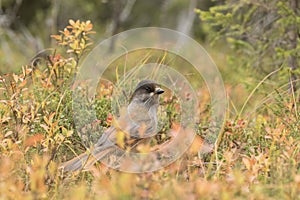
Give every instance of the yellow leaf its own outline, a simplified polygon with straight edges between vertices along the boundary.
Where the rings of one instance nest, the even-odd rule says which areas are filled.
[[[69,132],[68,130],[66,136],[69,137],[73,134],[73,130],[69,130]]]
[[[74,26],[75,24],[74,20],[70,19],[69,22],[70,25]]]
[[[13,73],[12,76],[13,74],[13,78],[16,83],[18,82],[18,75],[17,75]]]
[[[122,131],[118,131],[116,135],[116,139],[117,141],[116,140],[117,145],[118,145],[122,148],[126,147],[125,146],[125,142],[124,141],[125,137],[125,133]]]

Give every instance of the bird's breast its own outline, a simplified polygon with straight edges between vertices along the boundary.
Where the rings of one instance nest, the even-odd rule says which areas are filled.
[[[136,104],[131,104],[128,106],[127,113],[127,120],[129,120],[129,129],[130,135],[135,136],[139,136],[143,135],[145,137],[151,136],[151,135],[155,134],[155,133],[157,126],[157,106],[152,106],[148,108],[142,104],[142,105],[137,104],[135,103]]]

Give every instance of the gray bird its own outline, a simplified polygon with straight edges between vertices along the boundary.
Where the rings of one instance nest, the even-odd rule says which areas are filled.
[[[92,151],[90,154],[84,153],[63,164],[61,167],[66,171],[75,171],[84,169],[85,170],[90,168],[97,161],[102,159],[112,151],[117,143],[117,134],[121,131],[129,136],[131,141],[130,144],[134,144],[138,141],[144,138],[150,137],[156,134],[157,124],[157,111],[159,104],[159,95],[165,92],[164,91],[159,84],[151,80],[144,80],[139,82],[132,95],[129,104],[125,110],[121,115],[117,121],[117,124],[115,124],[106,130],[94,146]]]

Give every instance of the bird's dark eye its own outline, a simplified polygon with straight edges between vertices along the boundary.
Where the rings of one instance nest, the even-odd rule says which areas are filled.
[[[145,90],[150,93],[151,92],[151,88],[150,87],[146,87]]]

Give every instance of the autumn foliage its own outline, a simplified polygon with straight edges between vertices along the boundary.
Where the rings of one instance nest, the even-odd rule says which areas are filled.
[[[291,95],[282,96],[280,91],[265,104],[262,108],[255,111],[255,115],[244,115],[236,117],[228,112],[228,118],[224,126],[219,140],[214,147],[205,146],[201,135],[209,120],[209,112],[204,112],[210,103],[208,94],[203,93],[201,105],[199,107],[203,114],[198,127],[199,131],[191,148],[178,160],[169,166],[153,173],[131,174],[115,171],[100,164],[95,165],[90,172],[63,173],[57,168],[61,163],[87,150],[73,124],[72,107],[72,81],[78,69],[78,64],[92,44],[91,35],[93,26],[90,21],[83,22],[70,20],[68,26],[57,35],[50,36],[57,41],[58,45],[49,55],[31,65],[24,65],[19,73],[2,74],[0,80],[0,199],[246,199],[297,199],[300,195],[300,176],[299,167],[300,163],[299,106],[293,99]],[[110,104],[113,87],[109,84],[100,83],[95,101],[90,105],[96,109],[98,120],[91,126],[100,126],[105,129],[113,123]],[[176,122],[177,102],[175,97],[169,96],[162,101],[163,111],[168,113],[165,120],[169,122],[163,130],[174,128],[178,128]],[[169,137],[162,131],[155,139],[151,147],[165,142]]]

